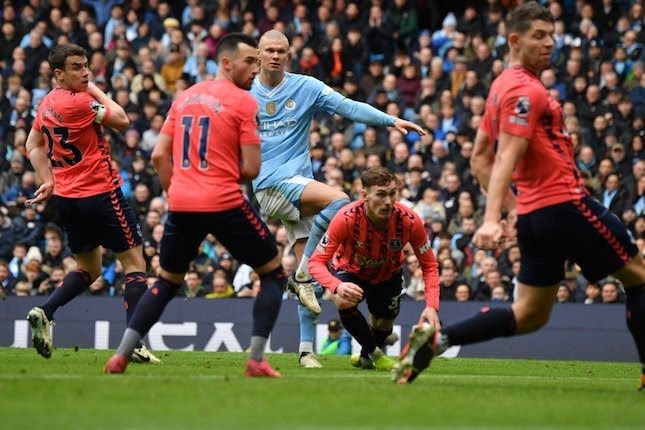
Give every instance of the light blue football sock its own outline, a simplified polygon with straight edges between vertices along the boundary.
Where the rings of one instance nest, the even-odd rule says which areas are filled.
[[[342,198],[332,202],[328,205],[314,218],[312,227],[307,241],[305,247],[305,251],[295,275],[296,279],[300,281],[305,281],[311,278],[307,266],[309,258],[313,253],[320,240],[326,231],[332,218],[342,207],[349,203],[350,203],[349,198]]]

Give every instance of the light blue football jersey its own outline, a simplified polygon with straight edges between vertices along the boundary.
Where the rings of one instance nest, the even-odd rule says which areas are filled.
[[[309,152],[309,143],[310,127],[313,115],[319,111],[334,114],[345,97],[313,77],[299,74],[285,73],[285,77],[280,84],[272,89],[260,83],[259,76],[255,78],[251,90],[258,102],[258,110],[260,134],[262,142],[261,147],[262,166],[259,175],[252,182],[254,190],[267,188],[296,175],[312,178],[313,174]]]

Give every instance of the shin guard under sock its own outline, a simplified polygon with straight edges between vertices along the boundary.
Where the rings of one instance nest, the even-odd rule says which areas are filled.
[[[357,307],[353,307],[348,309],[339,309],[339,316],[344,327],[362,347],[361,355],[372,353],[376,348],[374,337],[369,325],[364,317]]]
[[[260,291],[255,300],[253,308],[253,326],[252,335],[267,338],[272,330],[280,310],[282,299],[282,294],[286,285],[286,275],[281,267],[279,267],[271,272],[260,276],[261,282]]]
[[[126,323],[129,324],[137,304],[139,300],[147,290],[146,277],[145,273],[141,272],[131,272],[126,275],[126,281],[124,295],[124,303],[126,311]]]
[[[446,337],[450,346],[459,345],[465,345],[484,341],[499,337],[508,337],[514,335],[516,330],[516,326],[515,317],[512,308],[492,308],[484,307],[479,314],[457,323],[441,329],[441,334]]]
[[[150,329],[160,318],[166,306],[176,295],[180,285],[171,282],[161,277],[159,277],[152,287],[146,291],[140,299],[129,322],[128,327],[139,333],[142,337],[146,335]]]

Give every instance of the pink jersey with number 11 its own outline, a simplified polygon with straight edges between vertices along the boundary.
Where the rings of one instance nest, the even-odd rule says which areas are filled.
[[[257,102],[248,91],[243,90],[227,79],[217,79],[199,83],[182,92],[175,99],[160,133],[173,137],[173,173],[168,193],[169,209],[173,211],[190,212],[217,212],[239,207],[243,202],[244,197],[239,184],[240,179],[241,145],[260,145],[257,118]]]

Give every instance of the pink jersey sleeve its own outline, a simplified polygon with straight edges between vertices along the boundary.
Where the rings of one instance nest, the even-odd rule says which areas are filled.
[[[173,103],[167,114],[165,121],[161,128],[160,133],[161,134],[172,137],[174,136],[175,118],[175,103]]]
[[[74,109],[70,109],[69,112],[71,115],[69,122],[80,128],[88,127],[95,121],[98,109],[101,104],[86,92],[79,92],[70,97],[70,102],[73,103]],[[106,111],[106,118],[110,113]]]
[[[505,132],[510,134],[528,139],[532,138],[537,124],[542,117],[542,113],[547,106],[547,101],[543,92],[536,87],[531,85],[520,86],[508,91],[501,102],[500,111],[499,126],[500,132]]]
[[[426,306],[431,307],[438,311],[439,309],[439,297],[440,293],[439,286],[438,265],[432,249],[430,240],[428,239],[422,222],[419,216],[414,218],[412,229],[412,233],[410,242],[419,261],[423,274]]]
[[[240,134],[240,144],[260,144],[258,116],[258,107],[256,99],[249,94],[248,98],[242,102],[240,111],[241,115]]]
[[[329,262],[340,245],[346,235],[346,226],[345,217],[339,214],[332,219],[327,231],[323,236],[309,260],[308,265],[309,272],[316,281],[325,288],[334,293],[341,281],[332,274],[329,269]]]

